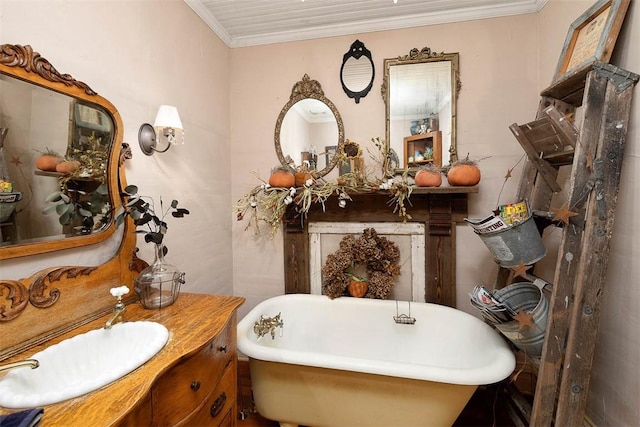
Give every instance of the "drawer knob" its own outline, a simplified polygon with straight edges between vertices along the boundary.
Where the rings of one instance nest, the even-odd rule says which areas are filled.
[[[222,393],[214,402],[211,407],[210,412],[211,417],[215,417],[220,413],[223,408],[226,401],[226,394],[227,393],[223,392]]]
[[[227,345],[223,345],[219,346],[218,350],[223,353],[227,353]]]
[[[190,386],[191,390],[196,391],[200,390],[201,382],[196,380],[197,381],[193,381]]]

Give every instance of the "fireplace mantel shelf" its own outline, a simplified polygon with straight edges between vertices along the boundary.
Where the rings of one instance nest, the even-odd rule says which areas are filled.
[[[285,278],[285,293],[310,293],[309,244],[308,222],[419,222],[425,224],[426,249],[425,262],[425,272],[426,282],[425,297],[426,301],[455,307],[456,301],[455,270],[456,260],[455,237],[455,225],[464,222],[467,212],[468,195],[479,191],[478,186],[468,187],[446,187],[414,187],[409,198],[405,203],[410,220],[406,220],[394,212],[394,205],[390,201],[392,196],[390,192],[381,190],[349,193],[350,199],[344,208],[338,206],[337,197],[333,196],[322,204],[314,204],[306,215],[302,216],[292,208],[287,210],[283,223]]]
[[[451,186],[429,187],[421,187],[413,186],[411,194],[458,194],[479,193],[479,185],[474,186]],[[389,195],[392,193],[387,190],[371,190],[364,188],[361,190],[356,190],[348,193],[351,195],[355,194],[366,195]]]

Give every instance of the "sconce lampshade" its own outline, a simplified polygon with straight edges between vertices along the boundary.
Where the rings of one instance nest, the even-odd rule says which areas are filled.
[[[154,124],[154,128],[172,128],[176,130],[183,130],[183,126],[176,107],[168,105],[160,105]]]
[[[149,156],[156,152],[162,153],[167,151],[172,144],[184,143],[184,135],[182,123],[176,107],[168,105],[161,105],[156,116],[155,121],[153,126],[147,123],[143,124],[139,130],[138,138],[141,149],[143,153]],[[164,137],[166,140],[166,146],[163,150],[157,148],[158,137]]]

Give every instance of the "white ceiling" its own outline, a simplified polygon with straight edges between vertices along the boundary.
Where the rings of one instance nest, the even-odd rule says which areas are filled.
[[[398,0],[394,5],[394,0],[184,0],[230,48],[362,33],[512,15],[538,12],[548,0]]]

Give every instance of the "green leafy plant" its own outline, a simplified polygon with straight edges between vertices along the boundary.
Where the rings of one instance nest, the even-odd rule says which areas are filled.
[[[164,236],[167,232],[167,224],[165,220],[166,215],[170,213],[175,218],[181,218],[190,213],[187,209],[178,207],[178,200],[173,200],[165,210],[161,196],[158,204],[160,208],[157,213],[153,199],[149,197],[138,195],[138,186],[132,185],[128,185],[124,190],[123,197],[127,200],[118,210],[115,215],[116,227],[123,224],[128,215],[132,218],[136,226],[145,228],[141,230],[136,230],[136,233],[143,233],[145,242],[148,243],[162,244]]]
[[[108,195],[108,189],[106,184],[99,184],[95,190],[91,191],[85,191],[80,188],[72,188],[68,186],[47,196],[44,200],[52,204],[43,209],[43,214],[49,214],[55,211],[59,217],[59,223],[64,226],[80,223],[73,228],[78,230],[83,234],[89,234],[94,230],[100,228],[106,224],[111,210]]]
[[[359,265],[354,262],[352,262],[352,264],[346,269],[344,273],[351,279],[356,281],[359,282],[366,282],[367,280],[365,276],[357,274],[356,270],[359,268],[361,269],[365,268]]]

